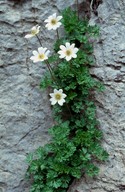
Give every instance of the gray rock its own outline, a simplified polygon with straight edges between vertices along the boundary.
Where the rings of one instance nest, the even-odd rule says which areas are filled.
[[[28,192],[30,184],[25,178],[26,169],[27,169],[26,157],[30,151],[31,153],[40,146],[42,146],[49,142],[50,138],[48,134],[48,128],[53,124],[48,93],[47,91],[40,90],[39,86],[40,80],[46,70],[46,66],[39,63],[35,64],[29,59],[32,54],[32,50],[36,49],[40,46],[36,38],[26,40],[24,37],[34,25],[38,24],[41,25],[41,31],[40,35],[43,45],[51,49],[53,41],[55,37],[55,32],[48,33],[47,28],[46,30],[44,20],[51,14],[55,12],[60,14],[58,9],[63,9],[63,6],[66,6],[64,2],[60,0],[56,1],[52,0],[44,1],[39,0],[37,1],[15,1],[5,0],[0,2],[0,43],[1,45],[0,50],[1,54],[0,59],[0,158],[0,192]],[[70,5],[74,3],[70,0]]]
[[[67,6],[74,4],[74,1],[50,0],[14,1],[0,0],[0,44],[2,45],[0,48],[1,55],[0,60],[0,142],[0,192],[29,192],[30,183],[25,180],[25,174],[27,167],[25,159],[28,153],[34,151],[37,147],[42,146],[50,140],[50,138],[47,132],[49,127],[53,124],[50,106],[48,99],[48,93],[39,89],[39,84],[41,77],[45,73],[46,67],[40,64],[33,64],[29,58],[32,54],[32,50],[38,49],[39,44],[35,38],[28,40],[24,39],[25,34],[28,33],[29,29],[37,23],[41,25],[41,31],[40,35],[43,45],[51,49],[52,45],[52,41],[57,37],[53,31],[49,33],[45,28],[44,20],[51,14],[56,12],[60,15],[61,10]],[[100,164],[100,173],[98,177],[91,179],[86,176],[78,181],[74,181],[73,185],[69,188],[71,192],[79,191],[80,192],[120,192],[125,190],[125,159],[125,119],[124,115],[125,111],[125,46],[125,4],[123,0],[106,0],[98,7],[98,18],[92,14],[91,19],[91,24],[96,23],[100,25],[100,36],[94,47],[94,52],[96,60],[96,66],[90,72],[103,81],[106,88],[103,93],[96,94],[97,112],[98,119],[100,122],[100,129],[103,131],[104,137],[102,144],[109,153],[109,160],[104,164]]]

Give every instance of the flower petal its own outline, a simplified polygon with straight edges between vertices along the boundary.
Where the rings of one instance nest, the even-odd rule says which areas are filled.
[[[47,23],[49,22],[49,19],[47,19],[45,20],[43,21]]]
[[[51,98],[50,101],[51,101],[51,105],[54,105],[58,102],[53,98]]]
[[[56,17],[56,13],[55,13],[52,15],[55,20]]]
[[[67,95],[63,93],[62,95],[62,99],[63,98],[67,97]]]
[[[31,32],[33,29],[33,31],[38,29],[35,28],[38,26],[34,26],[31,28]]]
[[[77,53],[79,49],[78,48],[74,48],[73,52],[76,53]]]
[[[65,43],[66,47],[66,48],[70,48],[70,43],[68,42]]]
[[[44,49],[43,47],[43,52],[45,53],[47,49],[46,46]]]
[[[72,57],[71,55],[68,59],[68,61],[72,59]]]
[[[41,54],[46,53],[44,52],[48,49],[47,48],[39,47],[38,50],[39,54]]]
[[[38,56],[38,53],[35,49],[33,52],[33,55]]]
[[[62,54],[58,57],[61,58],[65,58],[65,55]]]
[[[58,100],[58,103],[61,107],[65,101],[64,99],[60,99],[62,100]]]
[[[57,16],[57,21],[61,20],[63,17],[61,16]]]
[[[63,24],[60,22],[59,22],[55,25],[58,27],[59,27]]]
[[[39,30],[41,26],[37,26],[37,30]]]
[[[66,56],[66,60],[68,61],[71,60],[72,56]]]
[[[39,47],[38,50],[39,54],[43,53],[43,47]]]
[[[24,38],[30,38],[34,36],[35,35],[29,34],[28,34],[24,36],[26,37]]]
[[[61,89],[59,89],[59,92],[62,93],[64,91]]]
[[[71,44],[70,48],[72,49],[76,49],[74,48],[75,46],[74,42],[73,44]]]
[[[61,48],[64,52],[66,49],[66,47],[64,45],[60,45],[60,50]]]
[[[49,29],[47,30],[51,30],[52,28],[52,27],[48,22],[45,26],[47,28]]]
[[[57,54],[60,54],[59,58],[63,58],[67,55],[62,51],[61,50],[57,52],[59,53]]]
[[[47,57],[49,55],[50,51],[48,49],[46,52]]]
[[[58,91],[57,89],[54,89],[54,94],[59,92]]]
[[[31,56],[30,59],[33,60],[34,63],[39,62],[39,61],[38,57],[34,56]]]
[[[54,96],[54,93],[52,93],[48,94],[52,97]]]
[[[72,55],[73,58],[77,58],[77,55],[75,54]]]
[[[35,56],[31,56],[30,59],[33,60],[35,59]]]

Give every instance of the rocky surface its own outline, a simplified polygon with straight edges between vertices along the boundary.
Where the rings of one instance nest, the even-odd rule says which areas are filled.
[[[40,24],[42,29],[40,35],[44,45],[50,49],[55,36],[53,32],[48,33],[44,26],[45,25],[43,21],[52,13],[56,12],[58,13],[67,6],[74,4],[75,1],[70,0],[66,1],[58,0],[0,0],[0,41],[1,45],[0,50],[1,54],[0,59],[0,141],[0,192],[29,192],[29,184],[25,179],[25,173],[27,166],[25,160],[28,153],[35,150],[39,146],[43,145],[49,141],[49,137],[47,131],[52,123],[50,104],[48,101],[48,93],[39,89],[39,82],[46,69],[44,65],[32,63],[29,58],[32,54],[32,50],[37,48],[39,45],[35,38],[28,41],[24,38],[24,36],[34,24]],[[100,122],[100,129],[103,130],[104,136],[103,145],[109,153],[109,160],[104,164],[100,165],[100,174],[97,178],[91,179],[87,177],[75,182],[71,188],[71,192],[118,192],[125,191],[125,119],[124,115],[125,111],[125,29],[125,0],[103,0],[103,2],[98,8],[98,17],[93,15],[90,21],[94,21],[100,25],[100,37],[97,43],[95,43],[95,51],[96,64],[92,71],[92,72],[96,77],[104,82],[106,88],[103,93],[96,95],[97,111],[98,118]]]
[[[44,20],[51,14],[55,12],[59,13],[59,11],[72,3],[72,1],[65,3],[63,1],[39,0],[19,0],[0,0],[0,43],[1,45],[0,50],[1,54],[0,59],[0,192],[28,192],[29,183],[25,179],[25,174],[27,166],[25,159],[28,153],[35,150],[39,146],[43,145],[48,142],[50,138],[47,133],[48,128],[52,125],[52,121],[50,109],[50,104],[48,101],[48,93],[39,89],[40,80],[46,69],[45,65],[37,64],[33,64],[31,60],[29,59],[32,54],[32,50],[38,49],[39,44],[36,38],[30,39],[28,42],[24,37],[29,31],[31,27],[37,24],[41,25],[41,31],[40,35],[43,42],[44,46],[50,48],[55,37],[54,32],[48,33],[44,26],[45,26]]]
[[[90,23],[97,23],[100,27],[100,37],[98,41],[95,45],[94,52],[96,60],[96,64],[92,72],[95,76],[103,82],[105,86],[105,92],[96,95],[97,115],[100,122],[100,128],[103,132],[104,136],[103,144],[104,148],[108,151],[109,155],[108,161],[104,164],[100,164],[100,172],[99,176],[92,179],[87,177],[80,180],[74,183],[71,189],[71,192],[120,192],[125,191],[125,1],[119,0],[103,0],[103,2],[98,8],[98,18],[92,15]]]

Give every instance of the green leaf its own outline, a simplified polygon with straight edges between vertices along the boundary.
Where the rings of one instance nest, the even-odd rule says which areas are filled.
[[[71,171],[72,176],[78,179],[80,178],[82,174],[81,171],[82,170],[78,170],[80,169],[74,167]]]
[[[48,58],[48,62],[51,63],[53,63],[59,60],[59,58],[58,54],[54,54],[56,55],[53,55]]]
[[[46,74],[42,80],[41,78],[40,87],[40,88],[44,89],[52,85],[53,81],[50,75],[50,73],[46,73]]]
[[[98,175],[99,171],[99,168],[93,164],[89,163],[91,164],[87,164],[86,167],[86,172],[88,175],[88,176],[92,177]]]

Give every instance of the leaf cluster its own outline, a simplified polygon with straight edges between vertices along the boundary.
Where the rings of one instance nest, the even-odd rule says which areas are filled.
[[[53,108],[53,114],[56,124],[48,130],[52,138],[50,143],[38,149],[34,153],[29,155],[27,159],[29,164],[27,172],[27,176],[33,180],[31,192],[66,192],[74,179],[78,179],[86,173],[91,177],[97,175],[99,170],[95,162],[103,161],[107,159],[108,155],[106,151],[102,147],[100,143],[102,139],[102,133],[98,127],[98,122],[96,118],[96,108],[94,102],[94,92],[102,89],[101,83],[96,81],[90,74],[89,69],[94,62],[92,54],[93,50],[93,47],[89,40],[90,36],[94,36],[97,35],[98,31],[97,27],[90,27],[87,20],[80,20],[75,12],[68,8],[63,13],[63,23],[65,31],[65,37],[58,39],[54,46],[55,53],[47,60],[54,65],[52,65],[54,79],[47,72],[41,82],[41,88],[48,88],[48,87],[60,89],[61,88],[67,96],[66,99],[66,103],[61,107],[56,104]],[[75,43],[75,46],[79,48],[79,50],[76,58],[68,62],[64,59],[60,60],[57,54],[60,45],[66,42]]]

